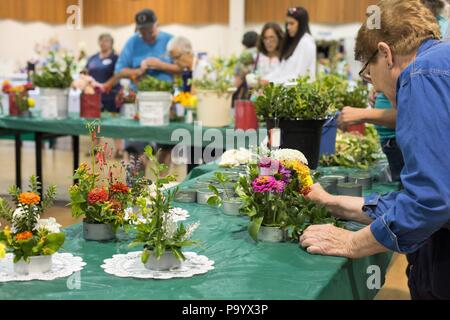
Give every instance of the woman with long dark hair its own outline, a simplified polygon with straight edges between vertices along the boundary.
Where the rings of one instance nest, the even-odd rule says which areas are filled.
[[[309,14],[302,6],[288,9],[286,20],[286,33],[285,38],[280,55],[281,62],[278,68],[266,76],[264,80],[276,83],[286,83],[299,77],[308,75],[313,80],[315,80],[316,72],[316,45],[309,28]]]

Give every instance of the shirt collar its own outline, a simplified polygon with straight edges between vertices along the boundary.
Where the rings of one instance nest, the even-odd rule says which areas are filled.
[[[439,40],[431,39],[427,39],[429,40],[426,40],[422,43],[417,52],[417,57],[422,55],[424,53],[429,49],[434,46],[442,42]]]

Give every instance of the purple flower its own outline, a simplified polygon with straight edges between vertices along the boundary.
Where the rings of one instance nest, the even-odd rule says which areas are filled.
[[[292,176],[292,175],[291,171],[287,169],[287,168],[280,164],[280,167],[278,172],[282,177],[282,179],[285,183],[289,182]]]

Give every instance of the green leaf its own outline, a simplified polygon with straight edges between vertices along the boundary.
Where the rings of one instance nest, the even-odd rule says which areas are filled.
[[[141,258],[142,263],[145,263],[143,264],[147,263],[150,256],[150,254],[149,250],[148,250],[145,248],[142,253]]]
[[[49,254],[52,254],[57,252],[61,247],[64,243],[65,239],[65,234],[63,233],[52,233],[54,234],[49,234],[46,239],[43,250],[49,250]]]
[[[248,228],[249,233],[253,240],[257,241],[258,234],[263,220],[263,217],[259,217],[251,220],[251,221]]]

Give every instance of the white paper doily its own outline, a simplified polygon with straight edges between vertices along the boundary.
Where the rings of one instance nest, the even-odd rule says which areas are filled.
[[[69,276],[76,272],[81,271],[86,264],[81,257],[76,257],[69,253],[55,253],[52,258],[52,270],[48,272],[40,274],[22,275],[16,274],[13,269],[13,254],[7,254],[5,258],[0,261],[0,282],[25,281],[39,280],[44,281],[50,281],[59,278],[64,278]]]
[[[209,271],[214,269],[214,261],[210,260],[205,256],[200,256],[193,252],[189,252],[183,253],[186,258],[179,268],[175,268],[168,271],[155,271],[147,269],[141,261],[141,252],[131,252],[127,254],[114,255],[113,258],[104,260],[104,264],[101,266],[105,271],[106,273],[121,277],[125,277],[145,279],[160,279],[183,278],[187,278],[206,273]]]

